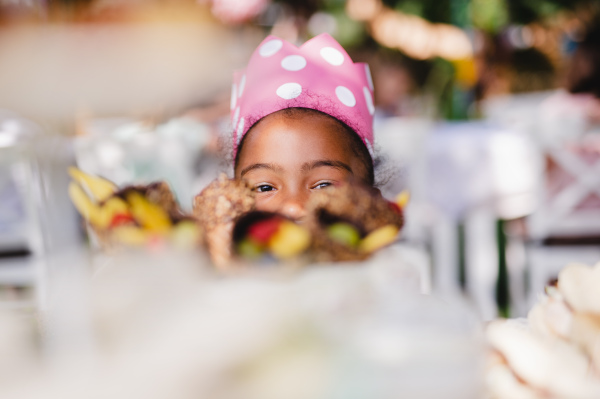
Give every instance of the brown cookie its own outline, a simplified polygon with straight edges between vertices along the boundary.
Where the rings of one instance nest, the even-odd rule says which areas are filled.
[[[226,175],[222,174],[194,198],[193,211],[195,217],[200,224],[205,234],[204,238],[210,257],[217,268],[225,268],[232,258],[232,235],[235,221],[243,214],[255,208],[255,194],[245,181],[228,179]]]

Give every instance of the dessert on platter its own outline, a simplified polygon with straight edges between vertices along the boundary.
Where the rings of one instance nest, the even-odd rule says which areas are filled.
[[[306,223],[298,224],[284,215],[256,210],[255,193],[246,182],[227,178],[223,173],[194,198],[192,215],[184,214],[166,182],[157,182],[146,185],[131,185],[120,188],[108,180],[87,174],[75,168],[68,171],[73,179],[69,187],[69,194],[75,206],[87,223],[102,249],[110,251],[120,247],[152,248],[164,244],[189,248],[204,247],[215,267],[220,270],[233,269],[250,265],[268,265],[273,264],[304,265],[316,262],[359,261],[370,257],[373,253],[395,241],[403,224],[402,208],[407,202],[407,194],[402,194],[393,202],[385,200],[379,193],[368,188],[350,184],[325,189],[312,195],[308,202]]]
[[[367,188],[349,184],[328,188],[312,195],[307,205],[307,222],[299,224],[280,214],[255,210],[254,193],[244,183],[221,176],[196,197],[194,204],[194,213],[205,233],[205,239],[211,258],[218,268],[252,263],[271,264],[276,262],[297,265],[320,262],[364,260],[378,250],[394,242],[403,224],[402,208],[408,199],[403,193],[396,202],[388,202],[379,193]]]
[[[162,181],[144,185],[126,186],[120,189],[113,183],[103,178],[87,174],[76,168],[70,168],[69,173],[73,180],[69,186],[69,195],[76,208],[91,229],[102,249],[111,250],[124,246],[137,247],[151,247],[167,243],[180,248],[193,248],[199,246],[201,235],[200,228],[192,217],[183,213],[179,207],[168,185]]]
[[[312,195],[307,205],[308,219],[308,226],[313,236],[313,248],[316,261],[350,261],[366,259],[375,251],[395,241],[404,223],[402,208],[408,200],[407,193],[401,193],[394,202],[387,201],[377,192],[370,188],[351,184],[346,184],[341,186],[323,190]]]
[[[487,337],[492,349],[486,377],[487,385],[490,397],[495,399],[536,398],[552,399],[556,398],[583,399],[600,398],[600,262],[594,267],[578,264],[571,264],[561,271],[557,280],[546,288],[546,292],[528,314],[527,320],[497,320],[487,325]]]

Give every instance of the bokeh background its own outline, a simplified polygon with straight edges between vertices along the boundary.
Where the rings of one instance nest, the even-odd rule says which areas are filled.
[[[0,0],[0,300],[5,307],[32,311],[48,307],[47,276],[64,267],[65,256],[87,246],[86,233],[67,195],[69,164],[122,184],[167,180],[184,208],[190,210],[192,197],[229,165],[223,154],[231,129],[228,122],[232,71],[244,66],[254,48],[270,33],[298,45],[326,31],[345,47],[354,61],[369,62],[375,84],[377,173],[381,190],[389,199],[406,188],[411,193],[402,240],[428,278],[427,290],[463,298],[481,319],[524,315],[543,288],[568,261],[595,263],[600,257],[600,2],[593,0],[46,0]]]

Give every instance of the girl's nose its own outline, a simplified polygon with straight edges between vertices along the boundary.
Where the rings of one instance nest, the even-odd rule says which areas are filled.
[[[288,197],[284,200],[280,208],[279,212],[286,216],[295,221],[301,221],[306,215],[305,206],[308,196],[297,195],[299,196]]]

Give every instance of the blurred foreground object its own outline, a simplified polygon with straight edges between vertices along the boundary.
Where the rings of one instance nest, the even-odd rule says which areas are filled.
[[[244,258],[265,261],[260,255],[267,253],[280,260],[289,260],[301,257],[310,245],[310,252],[303,263],[312,262],[365,260],[378,250],[394,242],[403,224],[402,210],[398,204],[389,202],[372,190],[349,183],[313,194],[306,205],[308,214],[306,226],[293,226],[294,222],[282,215],[255,212],[255,194],[248,185],[241,181],[231,180],[223,175],[194,198],[194,214],[205,232],[207,246],[213,262],[220,268],[227,268]],[[405,204],[405,199],[400,198],[400,203]],[[236,254],[242,258],[236,260]]]
[[[9,25],[0,27],[0,58],[4,60],[0,66],[0,106],[45,120],[67,120],[82,112],[92,112],[97,115],[125,115],[134,113],[140,115],[174,114],[194,104],[209,101],[218,92],[229,85],[231,67],[246,56],[243,42],[236,42],[233,34],[200,13],[196,19],[170,20],[166,17],[160,21],[102,24],[46,24]],[[226,48],[232,48],[232,52],[222,51]],[[252,34],[244,39],[252,41]]]
[[[297,224],[281,215],[255,212],[255,192],[243,180],[231,180],[224,173],[194,198],[194,216],[185,213],[180,209],[168,185],[162,181],[144,185],[130,185],[120,188],[108,180],[87,174],[74,167],[68,171],[74,181],[69,186],[69,195],[74,205],[90,227],[101,248],[109,251],[121,246],[151,249],[166,243],[176,247],[192,248],[204,243],[214,265],[221,270],[234,269],[251,261],[258,266],[270,263],[269,259],[258,255],[270,255],[283,264],[305,258],[301,263],[364,260],[380,249],[394,243],[403,224],[402,208],[408,200],[406,195],[399,195],[397,202],[389,202],[372,190],[348,184],[314,195],[307,207],[310,220],[306,226]]]
[[[168,241],[176,247],[192,248],[200,244],[200,228],[191,217],[187,216],[180,210],[170,189],[163,181],[144,186],[129,186],[119,189],[110,181],[86,174],[75,168],[71,168],[69,172],[74,181],[69,185],[69,195],[74,205],[92,229],[102,248],[109,249],[122,245],[137,247],[161,245],[162,241]]]
[[[310,215],[307,222],[314,236],[314,246],[317,259],[323,261],[337,261],[360,260],[368,258],[374,251],[390,244],[395,241],[404,223],[402,207],[398,204],[387,201],[379,193],[356,184],[347,184],[340,187],[336,187],[313,194],[307,204],[307,210]]]
[[[486,380],[492,399],[533,398],[565,398],[590,399],[600,397],[600,289],[600,263],[593,267],[573,263],[560,272],[557,283],[546,287],[546,295],[540,296],[538,302],[529,313],[527,320],[500,320],[492,322],[487,328],[487,335],[493,350],[490,357]]]
[[[205,232],[205,239],[209,254],[216,267],[224,269],[231,260],[233,242],[232,237],[235,220],[255,207],[255,194],[245,182],[228,179],[224,173],[219,178],[210,184],[199,194],[194,199],[194,214]]]
[[[22,334],[9,334],[14,324],[4,320],[0,344],[6,359],[28,359],[29,363],[13,363],[11,380],[0,380],[0,396],[21,399],[70,399],[90,397],[121,399],[214,398],[276,399],[347,398],[396,398],[399,393],[413,399],[480,399],[482,386],[481,371],[483,350],[480,327],[470,310],[460,301],[443,301],[419,294],[410,277],[413,272],[405,266],[380,263],[362,267],[305,269],[294,275],[274,273],[265,278],[256,275],[233,278],[217,277],[197,271],[196,257],[182,254],[121,253],[89,279],[75,287],[65,284],[54,287],[54,296],[58,298],[44,322],[40,353]]]

